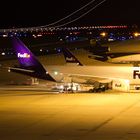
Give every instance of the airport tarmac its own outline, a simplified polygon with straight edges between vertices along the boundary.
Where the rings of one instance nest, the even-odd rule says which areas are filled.
[[[94,140],[140,140],[140,93],[120,93],[111,91],[97,94],[93,93],[72,93],[74,94],[54,93],[48,92],[44,90],[26,90],[26,92],[24,88],[20,90],[7,90],[1,88],[0,95],[0,140]]]
[[[70,94],[54,92],[49,91],[44,87],[25,86],[21,86],[21,83],[28,84],[30,81],[30,77],[18,74],[12,73],[7,72],[7,69],[2,68],[0,71],[0,140],[94,140],[140,140],[140,133],[139,135],[140,128],[140,93],[126,93],[114,91],[107,91],[104,93],[94,94],[96,93],[76,93]],[[134,43],[134,41],[128,43],[124,43],[112,44],[112,49],[115,53],[118,50],[123,51],[122,49],[129,51],[134,50],[140,50],[139,44],[140,40],[139,40]],[[87,58],[88,54],[85,50],[77,50],[74,52],[82,63],[89,65],[112,65],[108,64]],[[39,58],[43,64],[65,64],[62,54],[57,55],[41,56]],[[13,65],[15,61],[2,61],[1,64],[5,66]],[[12,84],[20,84],[17,86],[12,86]],[[41,81],[40,84],[44,83],[44,81]]]

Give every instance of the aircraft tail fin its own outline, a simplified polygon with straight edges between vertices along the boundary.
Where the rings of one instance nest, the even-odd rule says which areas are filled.
[[[70,53],[70,50],[66,48],[63,47],[63,52],[65,59],[65,60],[67,64],[74,64],[82,66],[83,65],[74,55],[74,53],[73,55],[71,51]]]
[[[49,75],[47,70],[45,70],[43,66],[38,60],[35,56],[27,47],[20,39],[16,37],[12,37],[11,39],[12,41],[12,45],[19,62],[20,66],[21,67],[17,67],[11,68],[11,71],[16,72],[17,72],[27,75],[42,79],[44,79],[54,81],[54,79]]]

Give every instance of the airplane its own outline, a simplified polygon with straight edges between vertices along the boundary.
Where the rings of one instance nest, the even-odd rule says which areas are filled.
[[[84,66],[86,65],[80,66],[71,66],[65,65],[67,66],[61,65],[52,65],[46,66],[42,65],[39,61],[35,56],[20,39],[16,37],[12,37],[12,42],[15,53],[18,59],[20,65],[17,67],[18,66],[13,67],[9,67],[10,72],[14,72],[26,75],[33,77],[51,81],[64,83],[65,82],[70,82],[72,81],[76,83],[85,84],[90,84],[94,85],[97,81],[100,83],[110,83],[112,89],[123,91],[134,91],[140,89],[140,88],[138,88],[140,84],[140,69],[139,67],[125,66],[116,65],[104,66]]]
[[[107,62],[115,64],[133,64],[134,66],[138,66],[138,65],[140,62],[139,57],[140,59],[140,53],[136,54],[137,53],[133,53],[129,54],[131,53],[110,53],[110,56],[111,54],[113,59],[111,59],[111,58],[105,61],[105,59],[99,59],[103,57],[104,56],[100,57],[96,56],[95,54],[95,57],[97,57],[96,60],[99,60],[103,62]],[[63,48],[62,51],[64,55],[66,63],[67,64],[72,64],[83,66],[83,65],[74,55],[68,48]],[[113,58],[113,54],[116,56]]]
[[[139,57],[140,59],[140,53],[138,52],[122,52],[124,53],[120,52],[110,52],[110,48],[107,46],[101,46],[101,44],[100,43],[96,41],[96,43],[94,43],[94,46],[90,46],[90,48],[88,49],[90,53],[91,51],[92,55],[87,56],[90,58],[104,62],[106,62],[116,64],[129,64],[138,65],[140,62]]]

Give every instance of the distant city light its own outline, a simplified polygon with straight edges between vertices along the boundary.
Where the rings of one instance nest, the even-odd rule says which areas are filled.
[[[38,33],[37,37],[41,37],[43,35],[39,34]]]
[[[115,40],[112,38],[108,38],[109,43],[110,42]]]
[[[140,34],[140,33],[136,32],[134,34],[135,37],[138,37]]]
[[[0,54],[4,56],[5,54],[5,52],[3,52]]]
[[[120,29],[124,28],[128,28],[129,27],[125,25],[117,26],[118,25],[114,26],[109,25],[107,26],[85,26],[81,27],[83,26],[79,27],[55,27],[57,28],[53,27],[47,27],[49,28],[45,27],[43,28],[39,26],[40,27],[36,27],[20,28],[16,28],[12,29],[14,28],[8,29],[0,29],[1,34],[2,33],[6,33],[11,32],[11,33],[13,32],[17,33],[15,32],[37,32],[41,31],[42,32],[43,30],[48,32],[48,34],[54,34],[53,30],[54,31],[67,31],[65,30],[70,31],[76,30],[74,31],[79,30],[83,30],[87,29],[85,30],[91,29],[89,30],[94,29],[117,29],[121,28]],[[38,36],[34,35],[32,36],[36,38]],[[69,33],[72,34],[74,33]],[[76,33],[78,33],[77,31]]]
[[[106,34],[107,33],[103,32],[99,34],[103,37],[107,36],[106,35]]]
[[[59,52],[61,52],[61,49],[56,50]]]
[[[9,36],[4,34],[3,37],[7,37]]]

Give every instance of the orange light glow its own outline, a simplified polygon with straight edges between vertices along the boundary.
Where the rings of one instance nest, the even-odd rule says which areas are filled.
[[[140,34],[140,33],[136,32],[134,34],[135,37],[138,37]]]
[[[99,34],[103,37],[107,36],[106,35],[106,34],[107,33],[103,32]]]

